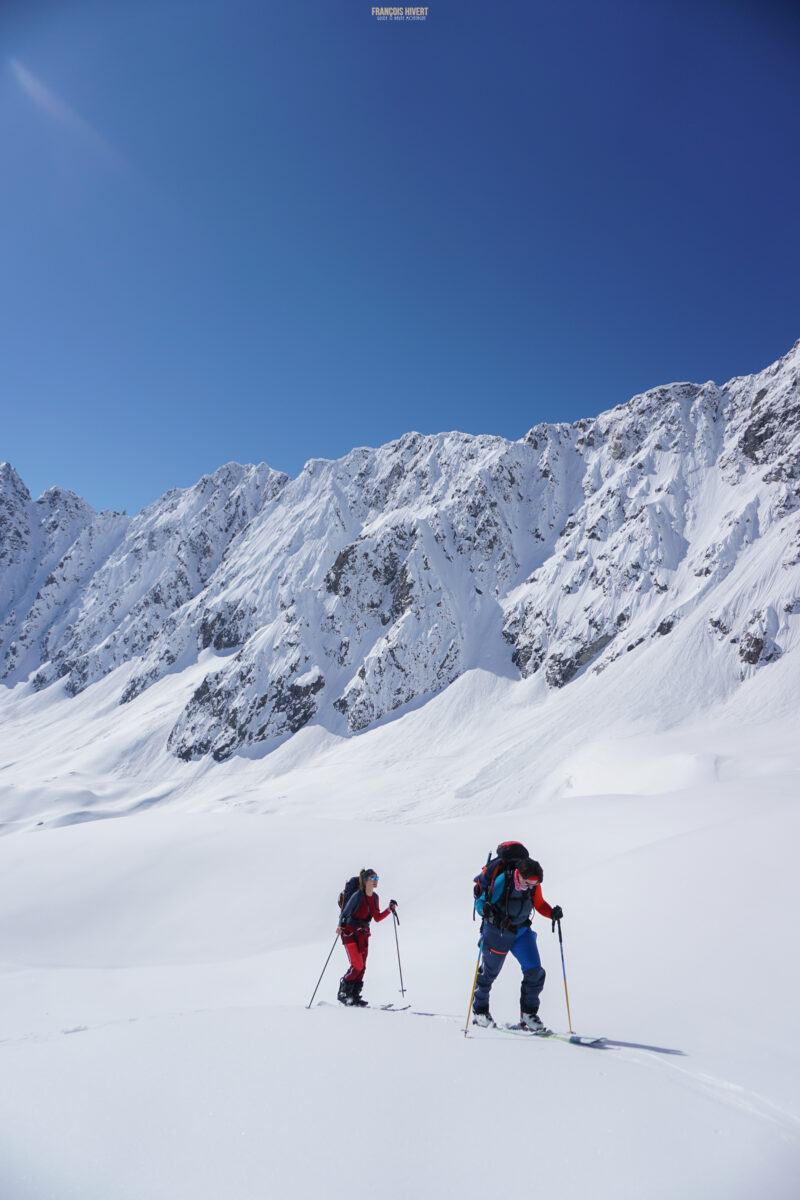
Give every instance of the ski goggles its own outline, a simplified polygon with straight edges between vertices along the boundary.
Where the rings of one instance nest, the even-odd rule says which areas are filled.
[[[533,890],[541,881],[536,877],[529,879],[525,879],[518,870],[515,870],[514,875],[514,883],[517,890]]]
[[[365,882],[371,880],[377,883],[379,879],[378,875],[372,874],[368,874],[370,875],[365,876]]]

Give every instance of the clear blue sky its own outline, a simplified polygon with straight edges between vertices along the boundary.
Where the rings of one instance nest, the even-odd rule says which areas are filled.
[[[651,386],[677,380],[723,380],[764,367],[800,337],[800,15],[797,4],[763,0],[430,0],[426,22],[383,23],[359,0],[5,0],[0,7],[0,407],[0,458],[11,460],[35,495],[53,483],[74,489],[96,506],[136,511],[171,486],[186,486],[227,460],[262,461],[295,475],[309,457],[338,457],[357,445],[378,445],[409,430],[489,432],[517,438],[535,423],[591,416]]]

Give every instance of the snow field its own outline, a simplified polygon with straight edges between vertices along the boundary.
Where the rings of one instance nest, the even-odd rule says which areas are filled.
[[[713,655],[699,665],[680,626],[648,660],[670,671],[671,692],[660,691],[629,655],[598,676],[586,672],[560,692],[471,670],[438,696],[350,740],[312,724],[268,755],[183,765],[165,752],[163,733],[213,659],[159,681],[128,706],[116,704],[129,665],[65,702],[58,686],[0,700],[0,1056],[0,1197],[4,1200],[261,1200],[265,1196],[350,1198],[354,1179],[385,1197],[422,1200],[473,1193],[495,1166],[556,1200],[795,1200],[800,1172],[800,1040],[796,1037],[798,780],[795,655],[789,652],[713,709],[695,706],[698,673],[714,671]],[[521,838],[545,867],[545,897],[565,908],[564,945],[574,1028],[613,1043],[602,1051],[487,1032],[462,1033],[477,954],[470,881],[498,840]],[[363,865],[378,869],[380,899],[400,901],[399,940],[409,1001],[441,1018],[340,1009],[334,995],[346,958],[338,945],[317,997],[329,1006],[304,1009],[334,939],[337,895],[347,877]],[[374,929],[365,993],[374,1003],[400,1000],[392,923]],[[567,1025],[557,937],[536,918],[547,978],[541,1014],[556,1029]],[[492,994],[497,1019],[516,1019],[520,970],[509,961]]]
[[[499,1157],[536,1180],[537,1190],[560,1199],[659,1197],[789,1200],[796,1195],[800,1148],[797,1039],[792,1035],[799,969],[792,954],[796,775],[771,776],[756,806],[751,787],[733,782],[671,794],[574,796],[515,813],[413,825],[230,812],[195,814],[155,810],[125,819],[30,830],[0,840],[0,1052],[6,1085],[0,1099],[0,1194],[18,1200],[153,1200],[350,1195],[355,1176],[384,1197],[467,1195]],[[595,1050],[483,1031],[461,1034],[476,960],[477,925],[471,923],[470,879],[498,839],[521,837],[545,864],[545,896],[565,906],[564,941],[574,1028],[625,1044]],[[317,997],[329,1006],[304,1009],[334,938],[336,896],[347,874],[366,864],[379,870],[381,900],[400,900],[400,946],[409,999],[415,1008],[443,1018],[340,1009],[334,997],[345,954],[338,945]],[[374,928],[365,993],[374,1002],[400,1001],[394,933],[389,919]],[[541,1011],[552,1027],[566,1027],[558,940],[539,917],[535,924],[548,977]],[[516,1018],[519,969],[509,961],[492,994],[497,1019]]]

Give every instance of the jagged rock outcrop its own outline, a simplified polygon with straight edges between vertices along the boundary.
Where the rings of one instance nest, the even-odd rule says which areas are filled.
[[[1,597],[5,619],[1,679],[17,678],[35,662],[33,685],[38,689],[65,677],[67,693],[75,694],[119,665],[139,656],[157,635],[163,638],[162,668],[166,669],[176,661],[182,645],[181,631],[167,619],[200,592],[219,565],[226,548],[247,525],[257,509],[280,489],[287,477],[267,468],[229,464],[185,491],[171,491],[134,518],[114,513],[97,514],[75,495],[51,488],[33,505],[15,473],[3,475],[0,508],[5,518],[0,554],[15,555],[14,566],[19,583],[6,600],[5,579]]]
[[[168,493],[136,517],[95,512],[73,494],[53,489],[35,502],[7,463],[0,470],[0,658],[4,681],[42,688],[61,678],[73,695],[125,662],[135,664],[119,699],[130,704],[158,679],[211,655],[205,676],[167,736],[178,758],[228,757],[240,748],[290,736],[313,719],[351,734],[447,686],[464,671],[478,666],[526,677],[540,673],[551,689],[568,686],[578,675],[605,670],[627,654],[644,654],[693,622],[724,664],[732,687],[776,660],[795,639],[800,606],[800,343],[768,370],[721,385],[678,384],[654,389],[605,414],[570,425],[538,425],[517,442],[487,436],[410,434],[378,450],[358,449],[338,462],[312,460],[294,481],[266,467],[230,464],[186,490]]]

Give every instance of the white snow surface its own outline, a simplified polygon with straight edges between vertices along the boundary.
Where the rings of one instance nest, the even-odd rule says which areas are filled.
[[[124,731],[104,721],[100,682],[82,694],[83,728],[53,719],[39,774],[61,777],[64,797],[33,825],[0,839],[0,1195],[18,1200],[202,1200],[351,1195],[355,1180],[391,1199],[466,1195],[500,1163],[531,1172],[538,1192],[564,1200],[663,1197],[788,1200],[796,1196],[800,1154],[800,1048],[796,1031],[798,764],[793,718],[744,723],[742,712],[721,714],[718,725],[648,734],[585,734],[579,712],[568,731],[531,696],[527,707],[513,695],[515,685],[475,673],[423,708],[355,740],[307,747],[275,775],[263,773],[268,760],[222,763],[187,787],[156,770],[148,781],[112,782],[98,764],[119,755]],[[471,921],[471,878],[498,839],[523,838],[545,865],[545,896],[564,906],[564,946],[573,1028],[610,1041],[599,1050],[463,1028],[476,959],[477,926]],[[368,864],[379,870],[381,902],[400,901],[399,945],[410,1013],[343,1010],[334,1001],[345,952],[337,945],[312,1010],[305,1009],[334,940],[335,898],[347,875]],[[401,1002],[393,928],[388,920],[374,928],[365,991],[372,1002]],[[547,982],[541,1012],[552,1028],[567,1029],[558,939],[536,918]],[[564,756],[545,787],[523,797],[526,760],[547,742],[544,720]],[[516,1020],[520,970],[509,960],[492,994],[494,1015]],[[44,788],[30,765],[30,788],[16,804],[32,806]],[[147,747],[147,730],[127,727],[127,745]]]
[[[563,524],[544,548],[525,522],[503,524],[491,505],[428,497],[425,518],[416,475],[393,470],[401,443],[333,464],[310,464],[300,481],[234,465],[134,517],[95,513],[68,492],[31,500],[10,467],[0,473],[9,501],[1,524],[7,687],[0,689],[0,1194],[3,1200],[194,1200],[347,1197],[367,1187],[386,1200],[462,1197],[490,1187],[560,1200],[796,1200],[800,1175],[800,1042],[796,1030],[800,746],[796,476],[796,350],[772,369],[720,389],[666,389],[676,446],[655,463],[641,509],[614,518],[623,464],[640,410],[652,414],[655,392],[589,422],[542,432]],[[498,840],[521,839],[544,865],[544,896],[564,907],[564,951],[573,1028],[608,1040],[600,1049],[464,1028],[477,951],[471,880]],[[345,953],[334,941],[337,892],[361,866],[377,868],[382,903],[396,897],[408,1013],[345,1010],[334,1002]],[[250,675],[254,695],[266,695],[297,647],[290,675],[308,718],[294,730],[259,738],[236,717],[237,745],[214,758],[233,669]],[[388,920],[374,928],[364,994],[374,1003],[401,1002],[394,928]],[[534,923],[547,975],[541,1015],[553,1029],[568,1028],[559,941],[539,916]],[[532,442],[452,438],[427,449],[431,480],[458,456],[525,455]],[[356,458],[381,492],[324,555],[325,524],[355,505]],[[519,967],[509,960],[491,996],[499,1021],[518,1017]],[[606,438],[599,453],[559,476],[554,458],[574,458],[587,431]],[[339,632],[359,643],[332,669],[333,629],[313,625],[325,605]],[[386,694],[390,662],[405,668],[414,685],[397,707]],[[331,705],[351,677],[365,685],[341,713]],[[594,580],[572,575],[601,542]],[[191,725],[208,746],[179,758]],[[599,643],[625,611],[624,643]],[[437,677],[444,627],[455,655]],[[332,945],[335,949],[312,1009],[305,1008]],[[446,550],[425,582],[447,514]],[[67,639],[70,670],[50,665]],[[590,508],[575,507],[567,494],[579,484]],[[709,417],[709,405],[731,417],[724,428]]]

